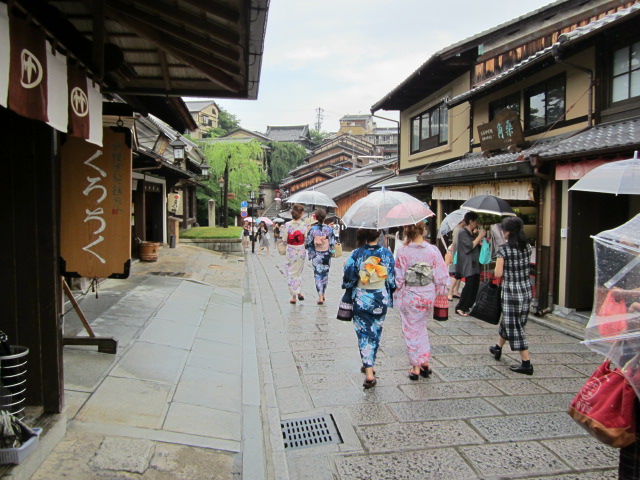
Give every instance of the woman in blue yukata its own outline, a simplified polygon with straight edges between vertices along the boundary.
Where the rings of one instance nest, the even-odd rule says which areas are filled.
[[[325,301],[325,293],[327,285],[330,266],[331,255],[336,241],[332,227],[324,224],[327,212],[323,209],[317,209],[313,214],[318,223],[310,229],[306,237],[305,246],[308,252],[308,256],[312,263],[314,271],[315,286],[318,293],[317,305],[323,305]]]
[[[357,233],[357,243],[360,247],[353,251],[344,268],[342,288],[347,290],[353,300],[353,323],[357,335],[362,362],[361,370],[366,376],[363,386],[368,389],[376,385],[374,366],[379,345],[384,321],[388,308],[392,307],[392,295],[395,289],[394,260],[392,252],[386,248],[377,244],[381,231],[370,229],[360,229]]]

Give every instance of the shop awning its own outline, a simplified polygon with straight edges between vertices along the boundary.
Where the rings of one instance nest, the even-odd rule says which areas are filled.
[[[505,200],[512,200],[533,201],[533,186],[531,180],[518,180],[513,181],[478,183],[463,185],[445,185],[433,187],[432,199],[437,200],[449,200],[464,201],[472,197],[479,195],[493,195],[501,198]]]
[[[370,190],[379,190],[383,187],[391,190],[407,188],[420,185],[417,177],[419,172],[415,171],[411,173],[396,175],[374,184],[369,187]]]

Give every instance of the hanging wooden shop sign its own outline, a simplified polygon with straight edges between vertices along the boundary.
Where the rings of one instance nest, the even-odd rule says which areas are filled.
[[[65,275],[94,278],[128,278],[130,269],[131,233],[130,219],[132,156],[130,129],[106,126],[103,131],[103,147],[99,147],[78,138],[69,136],[61,148],[61,267]]]
[[[507,149],[511,146],[519,146],[524,142],[524,138],[519,117],[513,110],[504,109],[491,122],[477,126],[481,149],[484,151],[491,151]]]

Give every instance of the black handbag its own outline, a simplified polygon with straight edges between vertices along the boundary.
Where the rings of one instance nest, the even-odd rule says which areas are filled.
[[[477,295],[476,300],[469,313],[469,315],[494,325],[499,323],[502,311],[501,304],[501,287],[491,282],[481,284]]]
[[[351,321],[353,317],[353,309],[352,290],[347,288],[340,302],[337,317],[338,320],[347,321]]]

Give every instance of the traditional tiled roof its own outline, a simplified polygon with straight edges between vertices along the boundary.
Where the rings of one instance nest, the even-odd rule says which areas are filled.
[[[561,35],[556,43],[544,49],[537,52],[509,69],[464,93],[457,96],[448,101],[447,106],[452,107],[458,105],[495,85],[496,85],[517,74],[526,68],[534,65],[553,55],[553,51],[559,47],[565,47],[579,40],[583,40],[617,22],[631,18],[634,16],[640,16],[640,4],[635,4],[630,7],[608,15],[600,19],[578,28],[572,31]]]
[[[308,125],[300,125],[298,126],[267,126],[266,136],[276,141],[283,142],[309,141],[309,129]]]
[[[556,144],[552,145],[541,153],[541,158],[546,159],[553,159],[571,155],[572,156],[587,153],[592,155],[607,151],[629,149],[637,150],[640,146],[640,117],[598,125],[586,131],[579,133]]]
[[[184,101],[190,113],[197,112],[199,112],[205,108],[212,104],[215,104],[215,102],[211,100],[208,100],[204,101]]]
[[[528,159],[532,154],[539,154],[547,149],[550,145],[559,143],[562,140],[566,139],[570,134],[565,134],[541,140],[533,144],[530,148],[521,152],[507,153],[509,152],[496,154],[489,157],[485,157],[482,152],[475,152],[467,154],[458,160],[432,170],[432,174],[438,174],[473,168],[486,167],[516,162]]]
[[[382,167],[386,165],[392,165],[396,159],[378,164],[361,168],[327,181],[321,183],[314,186],[315,190],[327,195],[332,199],[336,200],[350,193],[391,176],[394,175],[393,170],[388,170]]]

